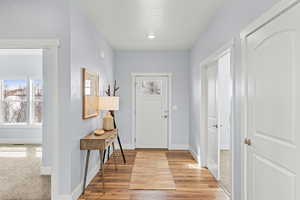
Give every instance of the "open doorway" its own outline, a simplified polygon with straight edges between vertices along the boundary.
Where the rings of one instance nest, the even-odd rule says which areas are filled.
[[[231,156],[232,152],[231,147],[231,136],[232,128],[231,124],[232,98],[232,87],[231,64],[230,60],[231,56],[230,52],[226,52],[224,55],[219,58],[218,63],[218,95],[220,100],[218,104],[219,108],[220,138],[220,149],[219,147],[220,155],[220,181],[225,190],[229,193],[231,193],[232,181],[232,160]]]
[[[232,153],[232,142],[233,138],[232,131],[233,131],[232,127],[232,104],[233,88],[231,54],[231,49],[227,47],[207,59],[201,66],[203,70],[202,76],[203,80],[202,91],[203,96],[201,114],[203,117],[201,122],[206,142],[207,140],[206,147],[206,166],[225,191],[230,195],[232,191],[232,162],[233,158]]]
[[[0,183],[2,187],[0,190],[0,199],[51,199],[51,183],[49,174],[45,175],[40,173],[45,173],[43,169],[43,144],[43,102],[44,97],[43,78],[43,49],[0,49],[0,163],[1,161],[0,172],[1,176]]]

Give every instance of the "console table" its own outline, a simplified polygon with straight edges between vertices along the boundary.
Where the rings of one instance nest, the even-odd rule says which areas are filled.
[[[92,150],[99,150],[100,158],[100,169],[102,178],[103,180],[104,174],[104,152],[106,148],[112,145],[113,149],[113,151],[115,151],[115,147],[114,142],[117,138],[118,133],[117,129],[114,130],[105,132],[104,134],[100,136],[96,136],[93,132],[86,136],[80,140],[80,149],[83,150],[87,150],[84,179],[83,190],[83,195],[85,191],[85,190],[87,175],[89,162],[90,152]],[[115,170],[117,168],[116,163],[116,159],[114,155],[113,157],[115,166]],[[104,185],[104,180],[103,183]]]

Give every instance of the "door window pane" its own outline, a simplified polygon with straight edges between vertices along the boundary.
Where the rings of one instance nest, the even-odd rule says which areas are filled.
[[[154,81],[146,80],[142,82],[141,88],[142,94],[147,95],[161,95],[161,85],[162,85],[161,81]]]

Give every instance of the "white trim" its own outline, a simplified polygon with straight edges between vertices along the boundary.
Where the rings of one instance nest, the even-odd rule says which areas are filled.
[[[56,200],[73,200],[71,195],[59,195]]]
[[[42,138],[0,138],[0,144],[42,144]]]
[[[43,49],[43,71],[48,70],[47,77],[44,77],[44,81],[48,78],[48,82],[44,85],[45,97],[48,93],[48,99],[50,107],[51,112],[47,112],[43,117],[46,116],[48,121],[44,120],[43,127],[43,131],[47,129],[47,133],[51,133],[48,138],[51,137],[52,162],[51,189],[51,200],[57,200],[59,197],[58,173],[59,161],[59,145],[60,141],[59,138],[61,134],[59,132],[59,122],[60,122],[58,113],[59,109],[59,104],[58,100],[59,96],[59,90],[58,79],[59,75],[58,70],[58,50],[60,43],[58,39],[0,39],[0,49]]]
[[[0,45],[1,49],[38,49],[53,48],[57,48],[61,45],[60,44],[59,40],[55,39],[0,39]]]
[[[263,26],[271,21],[283,13],[288,10],[295,5],[300,2],[300,0],[282,0],[276,4],[270,9],[267,11],[254,21],[241,31],[240,36],[241,39],[243,39],[247,37],[247,36]]]
[[[232,85],[233,95],[233,99],[231,111],[231,117],[230,122],[232,126],[231,133],[231,141],[232,175],[232,177],[231,200],[234,200],[235,189],[234,185],[235,181],[235,176],[238,176],[236,171],[235,161],[235,154],[234,154],[236,150],[234,146],[235,138],[237,134],[235,130],[235,121],[234,123],[235,115],[235,111],[234,107],[235,103],[235,79],[236,81],[235,74],[235,59],[234,45],[235,47],[234,39],[232,39],[212,54],[205,59],[200,63],[201,79],[201,90],[200,123],[200,130],[203,135],[204,136],[200,135],[200,137],[204,142],[200,141],[202,145],[200,144],[201,152],[203,152],[204,158],[202,158],[196,154],[199,157],[202,168],[207,166],[207,138],[207,123],[206,118],[207,114],[207,110],[202,108],[207,108],[206,89],[207,86],[206,81],[206,75],[207,65],[216,61],[226,53],[230,52],[231,56],[230,62],[231,62]],[[191,151],[193,155],[196,152]]]
[[[187,144],[171,144],[171,147],[170,145],[169,150],[189,150],[189,145]]]
[[[134,150],[135,148],[133,144],[122,144],[123,151],[124,150]],[[120,149],[119,145],[116,145],[116,149]]]
[[[49,167],[41,166],[40,169],[40,174],[43,175],[51,175],[51,167]]]
[[[172,80],[173,74],[171,73],[131,73],[132,79],[132,135],[131,133],[132,139],[132,143],[135,149],[136,145],[135,141],[136,133],[136,116],[135,111],[136,107],[135,92],[135,87],[136,77],[140,76],[144,77],[158,76],[167,77],[168,79],[168,91],[169,89],[168,97],[168,108],[169,112],[168,129],[168,149],[172,146],[171,142],[172,136]]]
[[[201,166],[202,166],[201,163],[200,155],[198,155],[195,151],[190,148],[190,150],[189,150],[192,156],[197,163]]]
[[[247,97],[248,91],[248,84],[247,86],[248,77],[246,60],[247,40],[246,42],[248,36],[271,21],[285,12],[300,2],[300,0],[282,0],[276,4],[244,29],[241,31],[240,36],[241,41],[242,59],[241,85],[241,125],[240,123],[241,129],[241,186],[241,200],[247,200],[247,154],[246,147],[243,142],[247,135],[247,103],[248,99]]]
[[[81,183],[77,185],[77,186],[72,192],[71,198],[70,196],[69,199],[76,200],[79,198],[83,191],[83,180]],[[94,168],[90,170],[87,176],[87,179],[86,188],[92,180],[97,174],[99,172],[100,166],[98,163]]]
[[[28,56],[35,55],[42,55],[42,49],[0,49],[0,55],[30,55]]]
[[[235,42],[234,44],[234,39],[231,39],[230,41],[225,44],[220,48],[216,51],[206,58],[201,62],[200,61],[200,66],[208,65],[209,64],[217,60],[225,54],[231,51],[231,50],[234,46]]]
[[[9,124],[1,123],[0,125],[0,129],[42,129],[42,125],[32,124]]]
[[[239,131],[236,131],[236,107],[235,109],[236,101],[236,75],[235,58],[236,54],[235,47],[235,43],[233,42],[231,47],[230,50],[231,56],[230,60],[231,64],[231,68],[232,84],[232,93],[231,112],[231,116],[230,120],[231,126],[231,145],[230,143],[231,151],[231,167],[231,174],[232,178],[231,183],[231,190],[230,199],[232,200],[236,200],[235,194],[239,192],[235,186],[236,178],[237,177],[238,178],[241,176],[237,172],[236,168],[240,168],[239,167],[238,163],[235,162],[235,160],[239,160],[235,157],[235,152],[239,150],[235,147],[236,142],[236,138],[240,137],[239,136]]]

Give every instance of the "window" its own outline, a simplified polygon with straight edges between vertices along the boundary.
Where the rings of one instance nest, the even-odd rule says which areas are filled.
[[[42,121],[42,111],[43,97],[42,80],[31,80],[26,78],[23,80],[0,80],[0,125],[21,125],[40,124]]]
[[[42,81],[40,80],[34,80],[30,82],[32,83],[32,106],[31,119],[33,123],[41,123],[42,121],[42,112],[43,96],[43,92]]]
[[[161,83],[162,85],[161,81],[155,81],[157,80],[149,81],[151,80],[146,80],[142,82],[141,89],[143,94],[146,95],[161,95]]]

